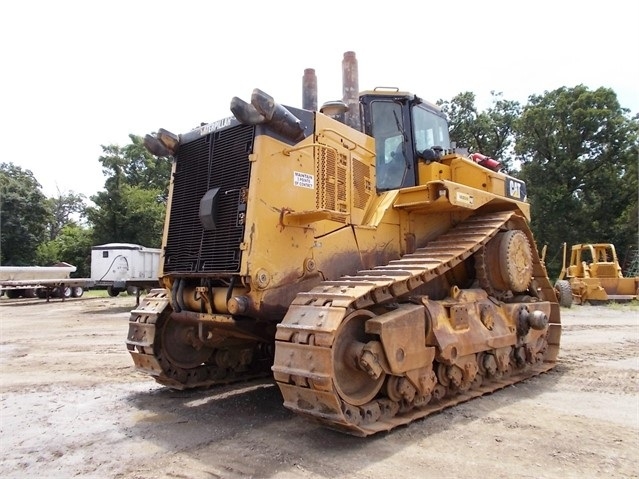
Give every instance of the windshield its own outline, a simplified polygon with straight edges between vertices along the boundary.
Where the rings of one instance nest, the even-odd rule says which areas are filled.
[[[422,152],[426,149],[432,148],[436,145],[444,149],[450,149],[450,141],[448,127],[446,120],[421,104],[414,106],[412,110],[413,114],[413,133],[415,141],[415,148],[417,152]]]
[[[372,132],[376,145],[376,161],[377,189],[393,189],[401,187],[407,170],[407,164],[404,154],[404,130],[402,112],[402,106],[396,102],[387,101],[372,101],[371,106]]]

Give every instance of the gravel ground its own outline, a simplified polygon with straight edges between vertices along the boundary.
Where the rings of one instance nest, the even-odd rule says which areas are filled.
[[[135,298],[125,296],[113,298],[82,298],[62,301],[0,299],[0,478],[40,477],[45,478],[91,477],[100,478],[377,478],[381,477],[498,478],[639,478],[639,406],[638,383],[639,355],[639,305],[579,306],[562,310],[563,334],[559,365],[549,373],[461,405],[396,430],[365,439],[343,435],[296,416],[283,407],[278,388],[269,380],[210,390],[179,392],[164,388],[134,369],[124,343]]]

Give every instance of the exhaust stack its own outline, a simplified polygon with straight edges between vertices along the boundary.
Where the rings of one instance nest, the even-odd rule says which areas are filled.
[[[343,96],[343,102],[347,105],[348,109],[345,114],[344,121],[348,126],[361,131],[361,124],[359,106],[358,66],[355,52],[349,51],[344,53],[342,64]]]
[[[284,136],[292,141],[297,142],[305,138],[304,128],[298,118],[285,107],[275,102],[271,96],[256,88],[253,90],[250,104],[242,100],[238,97],[233,97],[230,108],[235,117],[240,123],[249,125],[266,124],[274,131]]]
[[[317,77],[314,69],[310,68],[304,70],[303,83],[303,93],[302,108],[311,111],[317,111],[318,107],[317,98],[318,98],[317,83]]]

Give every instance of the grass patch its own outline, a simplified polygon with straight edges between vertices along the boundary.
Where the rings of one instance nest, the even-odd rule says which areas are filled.
[[[611,302],[607,304],[608,308],[616,310],[627,310],[632,311],[639,310],[639,301],[634,300],[627,302]]]
[[[94,289],[90,290],[85,290],[83,296],[93,298],[97,298],[108,297],[108,294],[106,289]]]

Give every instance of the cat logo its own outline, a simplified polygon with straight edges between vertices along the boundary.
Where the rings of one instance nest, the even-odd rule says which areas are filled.
[[[200,136],[204,136],[208,134],[223,128],[230,126],[233,119],[233,117],[228,117],[223,119],[215,121],[215,122],[200,126],[198,129],[200,134]]]
[[[527,197],[526,186],[524,182],[507,176],[505,186],[505,194],[507,197],[515,199],[519,201],[527,201]]]

